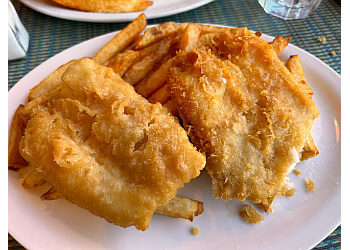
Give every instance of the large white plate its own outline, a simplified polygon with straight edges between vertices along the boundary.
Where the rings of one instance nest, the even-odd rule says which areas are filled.
[[[63,7],[47,0],[19,0],[28,7],[32,9],[47,15],[63,19],[73,20],[74,21],[97,22],[122,22],[131,21],[135,19],[141,12],[124,13],[96,13],[80,11],[75,10]],[[147,8],[144,12],[147,18],[147,19],[151,19],[163,17],[172,15],[188,11],[200,7],[215,0],[153,0],[153,5]]]
[[[290,55],[298,54],[301,58],[306,77],[314,92],[314,98],[321,114],[315,124],[312,134],[320,153],[316,158],[301,163],[296,167],[302,172],[302,176],[289,175],[298,190],[292,198],[276,198],[273,204],[274,214],[264,214],[266,220],[256,225],[251,225],[242,221],[238,214],[238,210],[242,203],[235,200],[227,202],[213,198],[210,177],[205,173],[179,190],[179,194],[203,201],[205,210],[194,222],[157,215],[153,217],[149,228],[144,232],[138,231],[133,227],[125,229],[113,225],[62,199],[43,203],[38,196],[49,188],[45,186],[30,190],[24,190],[19,182],[25,171],[8,171],[8,217],[9,233],[28,249],[237,249],[307,249],[315,245],[331,233],[340,223],[341,182],[340,141],[341,108],[340,99],[340,76],[321,61],[297,47],[289,45],[281,56],[285,61]],[[115,33],[111,33],[82,43],[64,51],[51,58],[33,70],[20,80],[8,93],[8,122],[9,126],[15,110],[20,103],[24,104],[29,90],[58,66],[74,58],[94,55]],[[310,178],[315,184],[316,192],[306,193],[304,185],[305,178]],[[190,233],[193,227],[198,227],[201,235],[195,236]],[[269,41],[272,37],[262,36]]]

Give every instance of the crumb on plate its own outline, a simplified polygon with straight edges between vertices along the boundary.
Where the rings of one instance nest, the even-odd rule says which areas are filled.
[[[257,213],[255,209],[251,206],[249,204],[245,204],[244,207],[244,209],[240,212],[240,216],[244,218],[247,222],[251,224],[253,223],[257,223],[264,220],[264,218],[261,214]]]
[[[296,175],[301,176],[302,174],[299,170],[295,169],[293,171]]]
[[[305,186],[306,184],[306,189],[308,192],[312,192],[316,190],[314,188],[314,184],[310,179],[306,179]]]
[[[195,235],[199,235],[199,229],[196,227],[195,226],[192,230],[192,233]]]

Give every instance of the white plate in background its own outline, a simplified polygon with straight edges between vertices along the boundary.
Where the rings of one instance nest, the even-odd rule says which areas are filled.
[[[80,11],[72,9],[67,8],[59,5],[48,0],[20,0],[23,4],[32,9],[41,13],[58,18],[76,21],[95,22],[122,22],[133,21],[141,13],[145,13],[147,19],[152,19],[159,18],[176,14],[188,11],[202,6],[215,0],[153,0],[153,5],[149,7],[145,10],[141,12],[120,13],[101,13]]]
[[[340,138],[341,112],[340,94],[341,90],[340,77],[334,70],[312,55],[290,44],[281,55],[282,60],[286,60],[290,55],[300,55],[306,77],[314,92],[313,96],[321,115],[316,121],[312,134],[315,142],[320,152],[318,156],[298,164],[296,168],[303,173],[301,177],[291,173],[290,178],[298,190],[292,198],[276,198],[273,204],[274,210],[273,214],[263,213],[265,220],[255,225],[245,223],[238,215],[239,207],[244,203],[234,200],[227,202],[213,198],[210,177],[205,173],[179,190],[179,195],[204,201],[204,213],[194,219],[192,223],[186,220],[170,218],[154,214],[149,228],[144,232],[138,231],[133,227],[124,229],[113,225],[62,199],[44,202],[38,197],[48,189],[48,185],[30,190],[23,189],[20,182],[25,170],[8,172],[8,222],[9,232],[20,244],[29,249],[198,249],[309,249],[325,238],[340,224],[341,196],[341,164],[340,160],[341,144]],[[55,69],[70,60],[93,55],[117,33],[113,32],[84,42],[62,52],[44,62],[21,79],[8,93],[8,124],[9,128],[15,110],[20,103],[25,103],[29,89],[33,87]],[[306,178],[310,178],[315,183],[315,192],[306,193],[304,183]],[[197,237],[191,233],[192,227],[198,227],[200,233]],[[271,37],[264,35],[261,37],[270,41]]]

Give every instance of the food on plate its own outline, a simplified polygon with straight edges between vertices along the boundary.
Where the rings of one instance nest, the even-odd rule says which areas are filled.
[[[158,214],[169,216],[176,218],[180,218],[187,219],[191,221],[193,221],[194,217],[200,215],[204,211],[203,207],[203,203],[199,201],[191,199],[185,197],[175,196],[166,206],[162,207],[157,207],[156,211],[154,211]]]
[[[313,192],[315,191],[314,184],[311,180],[307,178],[305,181],[306,190],[309,192]]]
[[[152,104],[136,93],[133,87],[125,82],[110,68],[100,65],[88,58],[82,58],[71,64],[61,76],[62,84],[55,94],[34,106],[30,105],[35,99],[27,104],[31,109],[27,111],[30,117],[20,144],[20,153],[29,162],[60,195],[69,201],[119,226],[126,227],[134,225],[139,230],[147,229],[155,209],[165,207],[183,185],[199,175],[205,164],[205,158],[189,141],[186,133],[175,118],[171,116],[160,104]]]
[[[28,119],[28,117],[23,114],[23,111],[24,105],[19,105],[15,112],[14,116],[13,116],[10,128],[9,138],[8,153],[8,165],[10,168],[17,169],[24,167],[26,167],[28,164],[25,160],[21,155],[19,149],[19,144],[21,139],[24,134],[24,132]]]
[[[16,169],[28,166],[32,169],[22,180],[23,188],[33,188],[46,183],[51,187],[39,197],[44,201],[64,198],[117,225],[125,227],[134,225],[137,229],[146,230],[154,213],[191,220],[203,212],[203,202],[175,195],[176,191],[186,183],[198,176],[204,167],[211,177],[213,193],[216,198],[248,200],[266,212],[272,212],[272,204],[276,196],[293,196],[296,190],[289,181],[288,175],[299,162],[317,156],[319,152],[310,133],[319,112],[312,98],[313,92],[306,80],[300,59],[297,55],[292,55],[285,64],[278,58],[292,38],[279,36],[269,42],[261,38],[261,33],[242,28],[219,27],[202,24],[168,22],[145,29],[147,22],[143,13],[108,42],[91,58],[73,59],[55,70],[29,92],[28,103],[19,106],[13,118],[9,139],[9,168]],[[256,223],[265,219],[248,203],[240,213],[248,223]]]
[[[103,0],[49,0],[65,7],[66,7],[82,11],[92,12],[115,13],[135,12],[142,11],[146,9],[153,4],[153,1],[141,0],[107,0],[109,1]]]
[[[253,202],[268,205],[275,195],[291,189],[287,176],[293,168],[299,161],[299,154],[303,149],[315,120],[319,114],[318,110],[310,95],[299,84],[277,56],[273,48],[265,41],[246,29],[238,29],[231,32],[222,33],[213,38],[213,43],[208,46],[203,46],[186,53],[178,53],[174,60],[167,83],[172,98],[175,102],[185,129],[189,131],[191,142],[207,156],[206,169],[212,178],[214,196],[227,200],[235,198],[243,201],[247,199]]]
[[[299,170],[295,169],[293,169],[293,171],[297,176],[301,176],[302,174]]]
[[[142,13],[133,21],[128,25],[114,37],[97,52],[93,58],[96,62],[103,65],[110,60],[114,56],[118,53],[124,50],[143,30],[147,24],[146,16]]]
[[[199,229],[196,227],[195,226],[192,230],[192,233],[195,235],[199,235]]]
[[[42,173],[35,169],[34,169],[28,173],[22,180],[21,178],[22,186],[27,189],[28,189],[36,187],[41,185],[46,182],[44,177]]]
[[[260,222],[261,221],[265,220],[264,219],[263,215],[259,214],[251,205],[247,204],[245,204],[240,212],[240,216],[247,222],[251,224],[255,224]]]

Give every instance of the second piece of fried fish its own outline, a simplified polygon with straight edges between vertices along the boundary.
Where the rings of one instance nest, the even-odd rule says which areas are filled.
[[[213,40],[210,46],[203,46],[188,53],[179,53],[176,58],[167,84],[171,92],[171,96],[176,102],[177,108],[185,127],[189,132],[191,140],[200,150],[206,154],[207,160],[206,168],[212,179],[213,192],[215,197],[229,200],[233,198],[241,200],[248,199],[255,203],[261,203],[268,207],[276,194],[287,184],[287,175],[299,160],[299,153],[302,149],[313,126],[314,120],[319,116],[319,112],[311,96],[302,88],[298,84],[291,74],[279,59],[271,46],[265,41],[246,29],[240,29],[235,32],[218,34]]]

